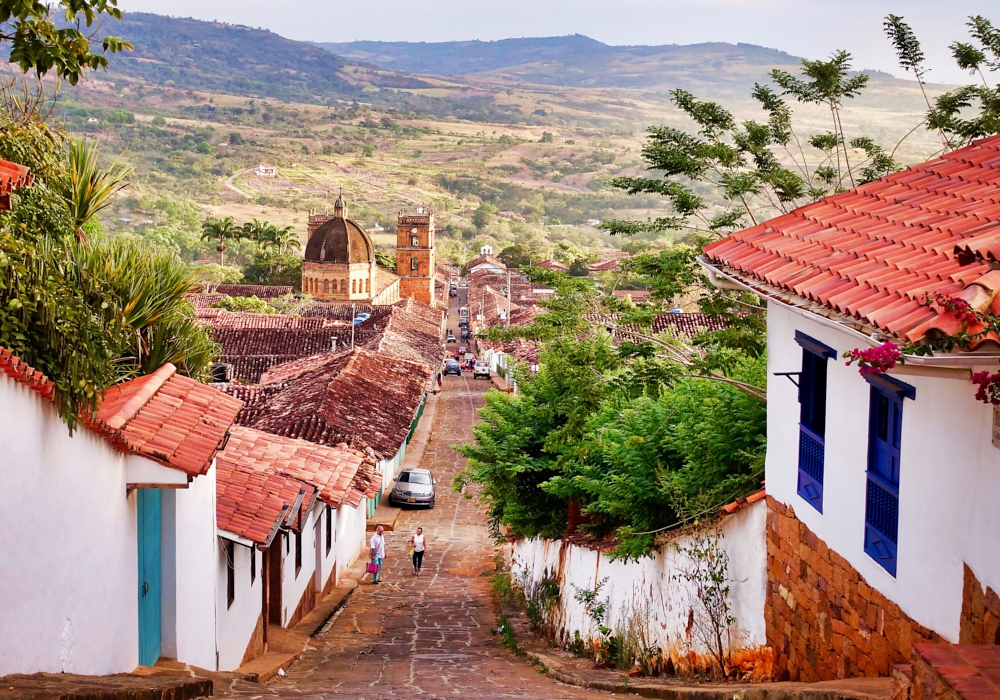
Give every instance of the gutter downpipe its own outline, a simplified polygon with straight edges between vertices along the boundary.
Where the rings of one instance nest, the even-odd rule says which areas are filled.
[[[881,344],[875,338],[823,316],[787,303],[749,285],[723,272],[714,266],[704,256],[698,256],[697,261],[708,273],[710,283],[718,289],[746,291],[754,294],[812,321],[833,329],[848,333],[863,341],[870,347],[876,347]],[[917,374],[913,371],[907,372],[903,367],[909,364],[912,368],[921,367],[929,369],[951,369],[968,370],[969,368],[1000,363],[1000,354],[980,355],[969,353],[967,357],[952,355],[931,357],[905,354],[905,365],[889,372],[895,374]]]

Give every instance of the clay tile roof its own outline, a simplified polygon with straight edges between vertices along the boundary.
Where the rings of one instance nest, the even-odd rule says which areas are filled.
[[[294,294],[294,287],[290,286],[270,285],[250,285],[232,284],[210,285],[201,284],[199,288],[201,292],[208,293],[211,289],[211,293],[223,297],[250,297],[254,296],[264,300]]]
[[[1000,262],[1000,136],[995,136],[852,190],[827,197],[706,246],[704,252],[708,262],[763,292],[762,284],[787,292],[911,343],[967,329],[967,324],[945,309],[925,306],[927,294],[938,292],[967,299],[978,311],[989,311],[1000,289],[1000,280],[987,279],[990,263]],[[969,288],[979,286],[983,294]]]
[[[547,260],[532,264],[532,266],[545,269],[550,269],[564,271],[568,271],[570,267],[554,259]]]
[[[214,388],[177,374],[174,366],[168,363],[154,373],[118,384],[107,391],[96,416],[100,425],[121,435],[129,445],[128,452],[141,455],[194,476],[206,473],[218,448],[242,406],[242,402]]]
[[[366,445],[385,457],[394,455],[409,433],[410,425],[422,400],[430,371],[426,364],[410,362],[360,348],[325,354],[273,369],[266,377],[270,383],[251,387],[229,384],[224,390],[248,401],[237,418],[237,424],[276,434],[326,445],[344,443]]]
[[[178,375],[174,366],[168,363],[152,374],[118,384],[107,391],[96,415],[82,416],[81,422],[122,452],[140,455],[194,476],[204,474],[210,467],[217,448],[223,440],[242,406],[242,401],[192,379]],[[56,384],[41,372],[32,368],[6,348],[0,347],[0,371],[51,402]]]
[[[217,515],[219,527],[262,544],[270,543],[263,537],[278,525],[300,530],[316,498],[335,508],[345,503],[357,507],[364,497],[374,497],[381,485],[381,475],[375,468],[374,459],[345,445],[330,447],[303,440],[284,437],[244,427],[234,426],[225,450],[218,455]]]
[[[399,279],[401,278],[391,271],[380,266],[376,268],[375,294],[381,293]]]
[[[720,507],[720,516],[730,515],[766,497],[766,490],[762,488],[757,491],[742,497],[737,498],[735,501]]]

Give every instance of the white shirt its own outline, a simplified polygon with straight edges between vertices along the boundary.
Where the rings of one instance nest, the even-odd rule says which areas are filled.
[[[378,558],[385,559],[385,542],[384,537],[375,532],[371,539],[370,549],[375,551],[375,556]]]
[[[425,535],[418,535],[414,534],[413,537],[413,548],[415,552],[423,552],[425,548]]]

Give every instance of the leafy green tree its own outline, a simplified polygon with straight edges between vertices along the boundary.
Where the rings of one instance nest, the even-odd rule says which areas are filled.
[[[529,246],[522,244],[514,244],[501,250],[498,257],[506,266],[516,268],[525,267],[531,264],[533,251]]]
[[[235,312],[241,312],[267,314],[272,314],[277,313],[276,309],[255,295],[250,297],[225,297],[212,304],[212,308],[220,308]]]
[[[244,228],[237,226],[232,215],[224,218],[210,217],[202,224],[202,240],[209,241],[216,241],[216,249],[220,255],[220,265],[224,265],[224,256],[227,249],[227,242],[246,238],[247,234]]]
[[[540,143],[554,143],[554,135],[550,132],[544,131],[539,140]]]
[[[243,280],[243,275],[240,269],[229,267],[224,267],[214,263],[191,266],[192,275],[197,283],[208,285],[231,284],[240,284]]]
[[[120,20],[123,15],[117,6],[117,0],[62,0],[49,4],[34,0],[0,0],[0,44],[9,44],[10,52],[9,61],[18,65],[23,74],[33,69],[39,77],[52,72],[74,86],[85,71],[108,67],[107,54],[131,50],[133,45],[109,34],[98,40],[95,35],[100,26],[101,14]],[[53,21],[58,10],[68,26],[60,28]],[[96,23],[95,32],[88,36],[80,27],[91,27]],[[100,54],[93,51],[95,44],[100,45]]]
[[[61,133],[55,132],[34,113],[16,115],[4,110],[0,115],[0,158],[27,165],[35,176],[34,184],[13,194],[11,211],[0,212],[0,343],[52,379],[56,385],[53,398],[62,419],[73,429],[83,413],[95,410],[104,390],[117,379],[116,360],[129,342],[129,333],[102,280],[86,273],[71,257],[71,244],[77,226],[59,192],[69,178]]]
[[[483,201],[477,208],[473,215],[472,220],[473,225],[478,229],[482,229],[492,221],[492,217],[498,213],[498,208],[489,202]]]
[[[395,254],[380,250],[376,250],[375,255],[376,261],[378,265],[391,271],[395,271],[397,262]]]
[[[99,150],[97,145],[83,140],[70,139],[68,153],[68,178],[61,183],[60,193],[68,208],[75,224],[78,237],[84,237],[84,227],[100,211],[110,205],[114,196],[128,185],[127,178],[132,172],[132,166],[122,160],[122,155],[118,156],[108,169],[103,169],[99,163]]]
[[[280,285],[289,285],[299,289],[301,285],[302,264],[303,260],[296,255],[282,254],[272,249],[270,250],[259,250],[242,269],[244,280],[249,284]]]

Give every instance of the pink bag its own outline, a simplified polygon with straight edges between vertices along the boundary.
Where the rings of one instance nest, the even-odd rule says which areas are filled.
[[[378,573],[379,569],[378,565],[374,562],[369,562],[366,566],[367,573],[375,574]]]

